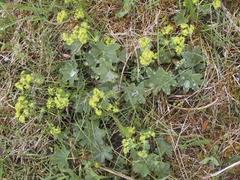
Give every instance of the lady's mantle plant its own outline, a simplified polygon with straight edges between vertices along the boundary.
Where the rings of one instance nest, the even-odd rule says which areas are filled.
[[[17,102],[15,105],[15,111],[16,109],[15,117],[20,121],[18,122],[25,123],[34,113],[34,112],[36,105],[35,106],[36,103],[34,99],[31,96],[32,91],[31,91],[34,86],[38,86],[42,84],[44,81],[43,77],[37,74],[32,73],[28,73],[24,71],[22,72],[21,72],[19,81],[15,84],[16,88],[20,91],[20,95],[17,100]]]

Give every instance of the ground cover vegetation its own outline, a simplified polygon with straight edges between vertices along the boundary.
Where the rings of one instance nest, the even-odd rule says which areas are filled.
[[[240,54],[240,24],[239,1],[202,0],[72,0],[18,0],[14,1],[0,1],[0,73],[1,77],[0,106],[0,179],[73,179],[99,180],[104,179],[207,179],[239,179],[239,166],[233,164],[240,161],[240,76],[239,72]],[[214,174],[213,173],[230,166],[229,170]]]

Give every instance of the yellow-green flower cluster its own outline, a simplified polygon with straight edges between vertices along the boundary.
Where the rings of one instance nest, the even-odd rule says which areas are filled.
[[[139,157],[144,158],[146,158],[148,156],[148,152],[145,150],[141,150],[143,151],[138,151],[138,153],[137,153]]]
[[[174,28],[173,26],[169,24],[169,25],[166,26],[162,28],[161,33],[164,35],[168,35],[173,32]]]
[[[61,129],[60,128],[55,126],[52,124],[49,125],[50,129],[50,134],[53,134],[51,135],[56,136],[60,134],[61,133]]]
[[[147,131],[142,133],[141,134],[139,138],[140,142],[144,144],[145,142],[146,144],[146,140],[152,137],[155,137],[155,132],[151,131]]]
[[[104,97],[104,92],[99,90],[100,89],[94,88],[93,93],[94,94],[90,97],[89,104],[95,111],[95,113],[99,116],[103,115],[102,114],[102,110],[100,109],[101,107],[99,104]]]
[[[189,25],[184,23],[185,24],[180,24],[181,32],[181,33],[183,36],[187,36],[192,34],[195,28],[193,25]]]
[[[195,4],[195,5],[199,3],[199,0],[192,0],[193,4]]]
[[[145,66],[147,66],[154,61],[154,59],[158,58],[157,57],[156,52],[155,54],[152,50],[148,49],[144,49],[140,57],[140,63]]]
[[[144,158],[148,157],[149,145],[147,140],[152,137],[155,137],[155,133],[152,131],[145,131],[147,132],[142,132],[137,141],[137,138],[129,136],[129,137],[125,139],[124,138],[122,142],[123,148],[123,152],[124,154],[128,154],[131,150],[136,150],[139,157]],[[133,132],[132,131],[132,135],[135,134],[135,128],[132,128]]]
[[[184,23],[185,24],[180,24],[181,31],[179,36],[172,37],[171,41],[173,46],[174,46],[176,52],[179,56],[182,53],[185,47],[185,45],[186,37],[190,35],[194,32],[195,27],[193,25],[189,25]]]
[[[179,55],[182,53],[185,47],[185,37],[183,36],[175,36],[177,37],[172,37],[172,43],[174,46],[176,53]]]
[[[216,8],[216,10],[220,8],[221,8],[222,3],[221,0],[213,0],[212,4],[215,10]]]
[[[150,48],[151,48],[151,39],[146,37],[142,38],[140,38],[139,41],[140,46],[142,53],[141,51],[140,62],[143,66],[147,66],[151,63],[157,58],[157,54],[153,52]]]
[[[65,10],[61,10],[57,15],[57,22],[60,23],[61,23],[68,18],[68,14]]]
[[[126,127],[125,130],[126,131],[124,135],[128,138],[132,137],[136,132],[135,127]]]
[[[41,75],[32,73],[31,74],[27,73],[24,70],[20,75],[20,79],[15,85],[16,88],[22,91],[30,89],[33,84],[37,85],[41,85],[44,81],[44,79]]]
[[[64,0],[65,5],[66,4],[73,3],[78,3],[80,1],[78,0]]]
[[[199,0],[192,0],[193,4],[195,4],[195,5],[199,3]]]
[[[76,9],[76,10],[74,14],[74,18],[77,20],[79,19],[83,19],[85,17],[85,13],[83,9],[84,8],[79,7],[81,8]]]
[[[105,37],[104,41],[106,45],[110,45],[116,43],[116,40],[115,39],[108,36],[106,37]]]
[[[70,94],[64,91],[64,89],[60,88],[50,88],[49,87],[48,92],[51,97],[49,97],[47,103],[47,107],[48,109],[52,109],[54,108],[62,110],[62,109],[66,108],[69,104],[69,100]]]
[[[118,113],[120,111],[118,107],[114,105],[110,104],[109,104],[106,110],[114,113]]]
[[[104,92],[96,88],[94,88],[93,91],[93,93],[89,100],[89,104],[94,110],[96,114],[96,115],[101,116],[104,110],[105,111],[112,112],[114,113],[118,113],[119,111],[119,107],[118,109],[117,105],[114,105],[108,102],[108,98],[106,96]]]
[[[199,0],[191,0],[193,5],[197,5],[199,2]],[[186,6],[186,0],[183,2],[183,6]]]
[[[28,74],[23,71],[20,76],[20,80],[15,84],[16,88],[22,91],[27,90],[31,87],[31,85],[33,82],[33,78],[32,74]]]
[[[25,123],[26,119],[30,117],[35,106],[35,103],[34,102],[29,100],[24,96],[20,96],[17,101],[16,105],[15,106],[16,113],[15,114],[16,118],[20,121],[18,122]]]
[[[151,39],[147,37],[144,37],[139,39],[139,44],[141,49],[150,48],[151,46]]]
[[[134,149],[137,145],[137,143],[136,143],[134,138],[130,138],[126,139],[123,139],[122,142],[123,148],[123,152],[125,155],[129,153],[130,151],[130,150]]]
[[[185,47],[185,45],[186,37],[190,35],[194,32],[195,28],[193,25],[189,25],[184,23],[182,24],[180,24],[181,32],[180,30],[180,34],[181,35],[177,36],[171,38],[171,42],[173,46],[174,47],[177,54],[180,55],[183,51]]]
[[[64,41],[65,41],[67,45],[70,45],[77,41],[81,42],[81,44],[86,44],[89,40],[90,39],[89,34],[89,27],[87,23],[86,22],[82,22],[80,26],[76,26],[73,30],[74,31],[70,34],[66,33],[63,33],[62,37]]]

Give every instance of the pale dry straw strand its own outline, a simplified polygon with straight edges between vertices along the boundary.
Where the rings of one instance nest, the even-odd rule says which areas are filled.
[[[231,14],[223,4],[222,5],[222,9],[226,15],[226,16],[228,19],[230,23],[231,25],[232,23],[232,25],[235,29],[236,30],[239,32],[240,32],[240,27],[236,24],[238,23],[235,23],[233,18]]]
[[[218,171],[205,177],[203,177],[203,179],[207,179],[218,176],[219,175],[230,169],[231,169],[239,165],[240,165],[240,161],[238,161],[234,163],[221,170]]]
[[[102,167],[98,168],[102,170],[110,173],[117,176],[127,180],[134,180],[134,178],[128,176],[119,172],[117,172],[108,168]]]

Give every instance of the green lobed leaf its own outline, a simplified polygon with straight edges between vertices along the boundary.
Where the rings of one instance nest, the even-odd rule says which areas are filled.
[[[122,17],[123,17],[129,13],[133,6],[136,2],[136,0],[123,0],[123,7],[120,12],[117,13],[117,17],[121,18]]]
[[[174,78],[173,74],[170,72],[165,71],[163,68],[160,68],[156,71],[152,71],[151,69],[148,73],[149,79],[145,81],[145,85],[148,87],[153,88],[153,92],[156,93],[162,90],[164,92],[169,95],[171,91],[171,87],[175,87],[177,84],[177,83]]]
[[[103,58],[101,58],[101,63],[99,63],[99,66],[95,68],[93,68],[93,71],[100,77],[100,81],[105,82],[113,82],[118,78],[118,74],[113,71],[114,70],[114,66],[113,68],[112,63]]]
[[[169,163],[163,162],[159,159],[159,155],[155,154],[151,153],[153,154],[149,154],[145,161],[148,167],[151,171],[152,173],[153,171],[155,175],[156,174],[159,178],[163,178],[169,175],[170,173],[170,167]]]
[[[103,146],[98,146],[98,148],[95,148],[92,153],[93,153],[93,156],[96,161],[103,163],[106,161],[104,160],[111,160],[113,157],[112,152],[112,148],[109,146],[101,145]]]
[[[125,89],[125,100],[131,104],[131,105],[135,107],[137,104],[141,104],[145,103],[145,99],[144,94],[145,94],[144,85],[145,84],[141,83],[137,86],[133,83],[131,84],[127,87]]]
[[[155,139],[157,146],[157,150],[158,150],[157,152],[159,155],[161,157],[166,154],[169,155],[171,155],[172,151],[172,146],[166,142],[163,138],[160,137]]]
[[[203,56],[201,52],[201,49],[197,48],[193,48],[195,49],[183,52],[182,57],[183,55],[184,63],[184,67],[187,68],[193,68],[197,66],[202,63],[203,63]]]
[[[139,174],[143,177],[145,177],[150,174],[150,171],[147,165],[142,161],[133,161],[132,166],[133,166],[133,170],[134,172]]]
[[[193,90],[197,90],[202,83],[202,75],[197,73],[193,73],[193,71],[191,70],[187,70],[185,71],[180,71],[179,73],[178,84],[181,88],[182,85],[184,91],[187,92],[191,89]]]
[[[114,63],[118,63],[119,61],[118,52],[120,48],[120,45],[116,43],[110,44],[107,45],[102,42],[98,42],[100,43],[97,43],[97,48],[101,51],[102,57],[108,60],[109,62]]]
[[[97,161],[104,163],[106,159],[107,160],[111,160],[112,158],[112,150],[110,146],[109,146],[105,143],[106,131],[102,129],[99,128],[99,123],[95,121],[93,122],[86,122],[85,126],[83,131],[79,132],[79,137],[81,137],[81,144],[85,146],[91,151],[93,158]]]
[[[57,146],[54,147],[54,153],[51,157],[50,159],[53,164],[57,165],[60,170],[63,169],[68,168],[69,166],[68,161],[68,157],[70,153],[70,151],[66,149],[66,148],[63,144],[61,147]]]
[[[207,157],[200,162],[202,164],[212,164],[216,166],[219,166],[220,165],[218,160],[214,157],[212,156],[208,157]]]
[[[98,77],[99,79],[102,83],[111,82],[115,82],[118,77],[118,74],[114,71],[116,71],[116,63],[118,63],[120,59],[120,45],[116,43],[110,44],[106,44],[102,42],[97,42],[92,48],[86,56],[87,63],[88,65]]]
[[[76,61],[68,61],[70,62],[66,62],[64,66],[60,69],[60,74],[61,72],[63,82],[69,82],[70,85],[73,85],[75,80],[78,80],[78,74],[79,70],[77,68],[78,65],[77,65]]]
[[[87,95],[88,94],[83,93],[85,94],[77,95],[75,97],[75,104],[74,109],[75,107],[75,112],[82,113],[86,113],[90,112],[91,108],[90,110],[89,103],[89,99]]]
[[[85,172],[87,173],[85,177],[83,178],[86,180],[100,180],[104,177],[100,176],[91,169],[89,169]]]
[[[175,21],[177,25],[183,24],[188,22],[188,19],[185,15],[185,10],[184,12],[183,10],[179,12],[174,18]]]

